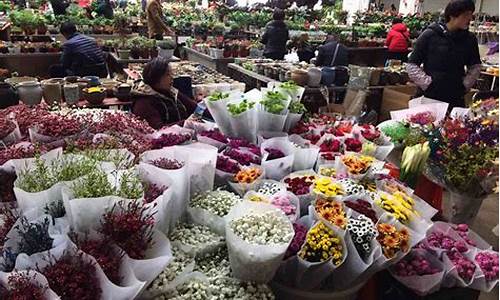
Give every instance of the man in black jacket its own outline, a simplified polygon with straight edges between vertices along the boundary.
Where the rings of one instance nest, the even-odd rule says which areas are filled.
[[[266,26],[266,30],[262,37],[262,43],[265,44],[264,55],[267,58],[278,60],[283,60],[285,55],[287,52],[286,45],[289,38],[289,34],[287,26],[284,21],[285,16],[285,12],[278,8],[274,10],[273,17],[273,21],[269,22]]]
[[[66,22],[61,25],[60,31],[67,41],[62,45],[63,52],[61,56],[61,65],[52,65],[49,69],[50,77],[63,77],[71,75],[84,76],[98,76],[104,79],[108,74],[106,64],[104,58],[104,54],[93,38],[78,33],[74,24],[70,22]]]
[[[318,48],[318,55],[316,59],[316,63],[314,63],[318,66],[331,66],[329,67],[338,66],[348,66],[348,51],[346,47],[340,43],[336,41],[335,36],[333,35],[329,35],[326,40],[324,44]]]
[[[472,19],[475,8],[474,2],[470,0],[451,0],[446,7],[444,14],[444,22],[439,22],[431,25],[420,35],[410,56],[407,71],[411,80],[421,89],[420,93],[426,97],[450,103],[450,107],[465,107],[464,95],[474,84],[480,74],[481,64],[477,40],[474,34],[468,31],[469,24]],[[464,72],[467,67],[467,73]]]

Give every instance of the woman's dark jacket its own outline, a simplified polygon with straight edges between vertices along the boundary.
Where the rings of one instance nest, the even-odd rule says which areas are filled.
[[[430,98],[442,101],[448,102],[453,106],[463,106],[463,98],[466,91],[463,82],[465,71],[464,67],[469,67],[481,63],[478,47],[478,43],[475,35],[466,30],[462,30],[454,32],[448,32],[445,25],[440,23],[436,23],[429,26],[419,37],[416,42],[414,49],[409,58],[409,62],[419,66],[423,64],[424,73],[432,77],[432,82],[424,92],[424,96]]]
[[[286,45],[289,38],[289,33],[287,25],[282,21],[273,20],[266,25],[266,30],[262,37],[262,43],[265,44],[264,54],[274,53],[279,54],[286,54],[287,52]]]

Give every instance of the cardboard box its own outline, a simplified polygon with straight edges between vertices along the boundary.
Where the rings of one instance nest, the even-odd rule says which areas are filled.
[[[348,89],[345,96],[342,104],[336,104],[332,103],[325,106],[319,108],[319,112],[332,116],[339,114],[341,115],[358,116],[361,112],[361,110],[366,100],[367,95],[366,91],[360,90]]]
[[[387,87],[383,89],[382,103],[381,107],[380,112],[379,122],[390,119],[390,115],[389,112],[395,110],[399,110],[403,109],[408,108],[408,102],[416,95],[417,89],[415,85],[403,85],[401,86],[395,86]]]

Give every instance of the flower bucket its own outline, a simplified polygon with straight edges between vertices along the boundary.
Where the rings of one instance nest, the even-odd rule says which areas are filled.
[[[444,198],[443,205],[443,215],[445,219],[452,223],[458,224],[463,223],[468,224],[472,224],[475,219],[484,200],[486,196],[475,197],[466,194],[449,191],[449,196]]]

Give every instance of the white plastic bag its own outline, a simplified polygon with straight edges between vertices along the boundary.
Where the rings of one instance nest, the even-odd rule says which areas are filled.
[[[309,144],[311,143],[298,135],[293,135],[289,136],[289,141],[296,145],[295,148],[294,156],[293,171],[297,171],[309,169],[315,168],[314,167],[318,158],[319,152],[319,147],[315,145]]]
[[[234,116],[230,114],[229,117],[230,124],[232,131],[232,136],[242,138],[255,144],[256,140],[257,126],[258,121],[257,114],[257,110],[254,106],[254,108],[248,110],[238,115]]]
[[[257,144],[260,145],[266,140],[277,137],[286,137],[289,135],[285,132],[279,131],[258,131],[257,134]]]
[[[215,171],[218,152],[218,148],[202,143],[194,143],[182,146],[178,146],[179,151],[188,154],[188,173],[190,182],[188,192],[189,190],[191,196],[199,192],[202,192],[208,190],[212,190],[214,186]]]
[[[276,180],[280,180],[287,175],[291,173],[293,165],[294,159],[294,146],[290,143],[286,137],[279,137],[275,138],[272,138],[265,141],[261,144],[261,153],[266,153],[265,149],[271,148],[281,150],[285,156],[281,158],[270,160],[263,159],[261,163],[262,166],[265,171],[267,178]]]
[[[258,116],[258,131],[283,131],[287,118],[288,110],[286,110],[280,114],[276,114],[265,111],[265,108],[260,107],[257,112]]]
[[[232,136],[233,133],[230,122],[229,113],[227,110],[227,103],[233,100],[241,98],[241,92],[234,92],[230,93],[228,98],[216,101],[211,101],[207,99],[209,98],[204,99],[206,105],[211,115],[217,124],[220,129],[225,135]]]
[[[293,238],[293,228],[291,223],[281,210],[269,204],[244,201],[233,207],[226,217],[226,238],[230,263],[233,276],[244,281],[252,281],[260,283],[265,283],[270,281],[273,277],[281,262],[290,242]],[[261,245],[252,244],[245,241],[236,235],[230,227],[230,222],[251,213],[256,214],[274,211],[278,217],[288,220],[290,237],[286,243],[277,244]]]
[[[288,132],[296,126],[296,125],[301,119],[303,115],[304,114],[290,113],[290,111],[287,115],[284,127],[284,131],[287,132]]]
[[[174,146],[161,149],[148,151],[144,152],[141,157],[140,168],[142,174],[147,173],[148,178],[161,185],[168,186],[168,190],[171,190],[171,199],[167,202],[167,206],[158,207],[159,210],[165,210],[164,217],[168,215],[170,220],[163,220],[160,229],[164,232],[170,232],[186,210],[190,187],[189,172],[189,157],[188,153],[181,150],[180,146]],[[174,159],[184,164],[180,169],[168,170],[159,168],[151,164],[151,161],[161,158]]]

